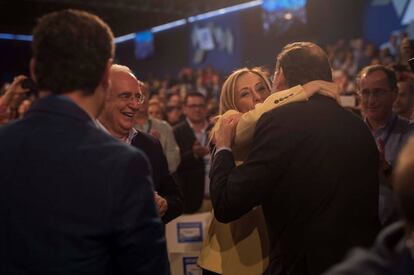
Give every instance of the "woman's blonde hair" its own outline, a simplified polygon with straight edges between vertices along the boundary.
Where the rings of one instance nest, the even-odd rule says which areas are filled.
[[[253,73],[259,76],[263,80],[270,92],[271,90],[271,84],[265,71],[259,67],[251,68],[244,67],[235,71],[230,74],[224,82],[221,89],[219,107],[219,116],[216,117],[216,121],[226,112],[229,110],[234,110],[239,111],[235,103],[235,93],[236,85],[238,78],[242,75],[246,73]],[[213,139],[215,134],[220,126],[220,122],[216,122],[210,133],[210,143]]]
[[[238,78],[242,75],[246,73],[253,73],[257,75],[262,78],[270,92],[271,90],[271,84],[269,80],[266,72],[260,68],[257,67],[253,68],[249,68],[245,67],[240,69],[239,69],[230,74],[223,84],[220,95],[219,114],[222,115],[227,111],[232,109],[238,111],[237,107],[235,103],[235,93],[236,85]]]

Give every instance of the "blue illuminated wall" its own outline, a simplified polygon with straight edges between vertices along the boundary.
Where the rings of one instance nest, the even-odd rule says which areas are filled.
[[[402,24],[405,15],[414,15],[408,9],[409,5],[414,4],[414,1],[408,0],[388,0],[382,1],[374,0],[370,0],[366,6],[364,18],[364,37],[369,41],[378,45],[379,45],[387,41],[389,36],[393,31],[406,29],[409,26],[406,24]]]

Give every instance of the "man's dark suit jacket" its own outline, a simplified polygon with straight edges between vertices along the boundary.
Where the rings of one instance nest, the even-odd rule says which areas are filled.
[[[141,150],[147,155],[151,165],[154,185],[154,189],[167,201],[168,208],[162,219],[165,224],[182,214],[182,195],[175,181],[168,171],[168,164],[160,142],[155,138],[148,134],[138,131],[138,133],[131,142],[132,145]]]
[[[186,120],[184,120],[173,128],[175,138],[180,149],[181,161],[174,176],[183,194],[183,199],[184,213],[193,213],[199,210],[202,204],[204,196],[205,172],[205,166],[203,158],[196,157],[193,153],[192,147],[196,139],[194,132]]]
[[[39,100],[31,109],[25,118],[0,129],[0,274],[110,274],[110,269],[116,274],[170,274],[162,225],[155,210],[149,164],[142,152],[130,146],[123,144],[97,128],[89,116],[74,103],[64,96],[50,96]]]
[[[356,245],[366,246],[371,245],[379,229],[378,210],[378,152],[374,141],[368,129],[361,120],[341,107],[334,101],[326,97],[316,95],[307,102],[290,104],[263,114],[257,124],[251,150],[244,164],[235,169],[232,153],[225,150],[217,152],[212,164],[210,189],[216,218],[222,222],[228,222],[237,218],[248,212],[253,206],[262,205],[268,228],[271,248],[269,274],[320,274],[329,267],[342,259],[348,249]]]

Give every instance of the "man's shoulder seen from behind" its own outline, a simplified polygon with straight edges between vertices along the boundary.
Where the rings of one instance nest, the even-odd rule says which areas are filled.
[[[293,102],[271,110],[263,114],[261,118],[266,117],[270,117],[279,121],[278,123],[285,122],[289,125],[296,119],[304,118],[311,119],[310,115],[315,116],[321,115],[325,113],[338,112],[345,112],[346,110],[341,107],[334,99],[324,96],[316,94],[307,101]]]

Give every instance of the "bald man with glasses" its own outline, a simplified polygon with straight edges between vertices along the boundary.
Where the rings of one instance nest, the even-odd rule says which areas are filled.
[[[154,198],[158,213],[163,222],[167,223],[178,216],[182,213],[182,197],[179,189],[173,178],[169,173],[167,160],[159,141],[150,135],[140,131],[134,128],[135,121],[138,111],[145,100],[145,96],[141,89],[141,84],[137,79],[133,73],[128,67],[119,65],[112,65],[110,73],[110,78],[112,86],[106,100],[105,107],[97,121],[98,126],[114,137],[143,151],[146,155],[151,165],[153,183],[155,191]]]

